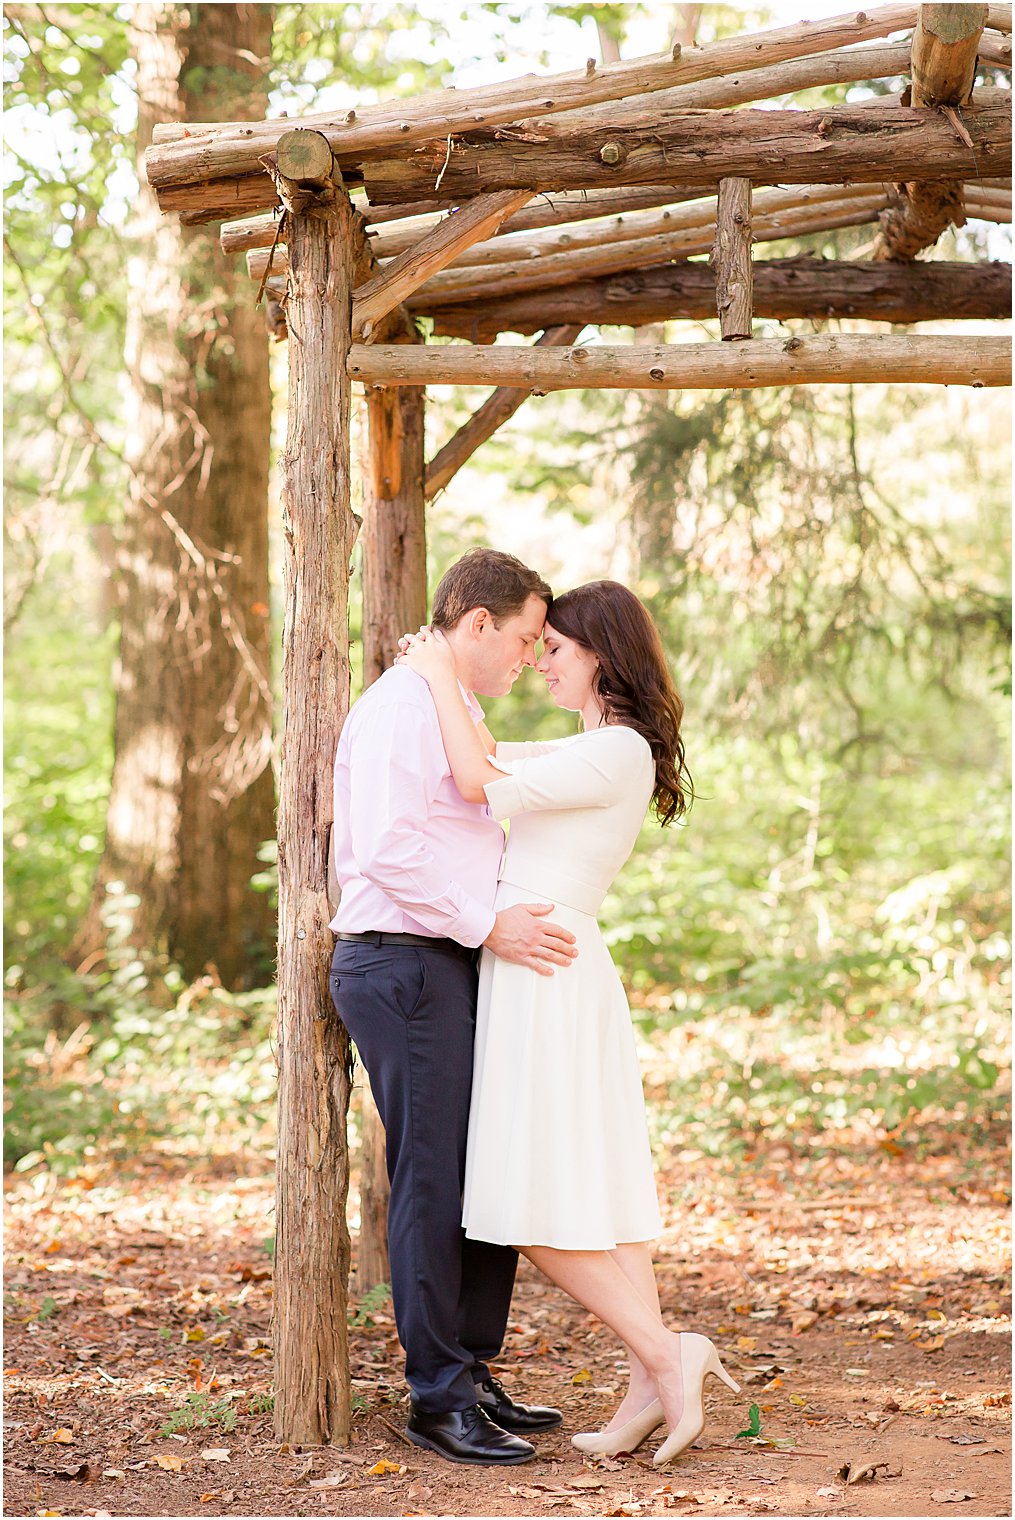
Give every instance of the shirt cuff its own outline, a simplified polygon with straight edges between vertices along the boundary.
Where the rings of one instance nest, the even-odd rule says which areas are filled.
[[[456,940],[467,947],[476,948],[484,942],[494,927],[496,920],[496,912],[491,908],[486,907],[472,899],[462,910],[457,920],[449,927],[448,936]]]

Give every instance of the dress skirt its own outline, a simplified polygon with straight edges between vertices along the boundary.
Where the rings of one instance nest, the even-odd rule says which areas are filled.
[[[574,1250],[612,1249],[617,1243],[653,1240],[662,1229],[647,1130],[641,1075],[627,998],[594,916],[557,904],[548,917],[577,936],[578,959],[547,977],[484,952],[481,962],[474,1071],[462,1220],[468,1237],[512,1246],[541,1245]],[[533,893],[501,881],[496,909],[536,900]]]

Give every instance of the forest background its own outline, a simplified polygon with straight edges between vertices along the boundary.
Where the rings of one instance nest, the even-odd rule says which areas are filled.
[[[607,575],[634,585],[657,617],[686,707],[685,738],[698,795],[685,827],[646,830],[603,915],[653,1073],[653,1130],[661,1152],[689,1143],[704,1153],[749,1154],[762,1134],[808,1147],[852,1137],[860,1146],[976,1147],[1006,1110],[1008,1058],[1009,397],[1003,390],[817,387],[732,393],[561,393],[528,402],[428,509],[429,583],[470,543],[516,551],[559,588]],[[268,792],[251,858],[230,857],[231,883],[178,876],[153,920],[146,876],[103,854],[116,743],[127,749],[121,635],[136,640],[134,678],[148,669],[155,712],[175,707],[169,662],[210,660],[198,636],[181,656],[180,628],[203,610],[170,583],[153,588],[131,571],[130,291],[139,245],[134,138],[138,119],[128,6],[5,7],[7,150],[5,161],[6,1101],[5,1160],[20,1171],[72,1173],[93,1161],[147,1153],[271,1155],[274,1123],[272,753],[262,734],[243,781]],[[666,47],[676,28],[701,41],[792,16],[788,7],[573,4],[386,4],[232,7],[261,12],[271,112],[315,109]],[[204,708],[184,715],[197,739],[186,780],[228,832],[210,755],[236,714],[210,679]],[[266,519],[267,598],[240,609],[261,628],[278,704],[280,491],[273,463]],[[531,675],[488,713],[494,731],[510,739],[571,731]],[[484,394],[436,387],[427,400],[428,457]],[[1008,257],[1008,233],[976,223],[946,235],[934,257]],[[786,250],[847,257],[873,235],[863,227],[803,239]],[[217,323],[214,297],[179,312],[182,339],[198,346]],[[273,449],[285,428],[285,349],[271,349]],[[216,895],[235,898],[228,943],[215,944]],[[212,588],[226,597],[207,626],[221,632],[231,592],[226,562]],[[256,418],[238,402],[231,423],[239,453]],[[713,325],[674,322],[651,336],[677,342]],[[187,79],[192,100],[215,91],[212,67]],[[354,696],[358,685],[358,574],[353,574]],[[855,95],[853,87],[811,92],[815,103]],[[239,279],[236,298],[252,309],[256,288]],[[640,341],[621,328],[607,342]]]

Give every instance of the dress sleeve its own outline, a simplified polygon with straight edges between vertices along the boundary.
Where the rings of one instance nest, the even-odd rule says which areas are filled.
[[[504,760],[513,761],[551,752],[562,745],[569,744],[574,736],[568,736],[563,738],[542,740],[513,742],[497,741],[492,761],[499,768],[505,769],[501,762]]]
[[[493,814],[499,822],[523,812],[605,808],[615,802],[651,757],[647,742],[632,730],[619,727],[576,736],[558,743],[546,753],[513,759],[501,756],[502,745],[490,762],[507,773],[503,778],[487,783],[484,789]]]

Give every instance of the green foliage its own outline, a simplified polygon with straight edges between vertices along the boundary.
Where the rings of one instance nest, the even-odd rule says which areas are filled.
[[[223,1431],[230,1432],[236,1428],[236,1411],[232,1408],[229,1396],[224,1396],[213,1400],[210,1393],[195,1390],[187,1393],[185,1405],[173,1412],[159,1430],[159,1435],[165,1437],[181,1431],[218,1425]]]
[[[161,1141],[213,1151],[221,1128],[228,1121],[230,1145],[262,1144],[271,1125],[276,1069],[271,1034],[275,1008],[274,988],[231,995],[206,976],[187,986],[174,967],[157,976],[123,946],[131,910],[130,899],[123,899],[119,924],[113,922],[110,961],[105,970],[81,976],[51,967],[45,981],[8,986],[5,1009],[5,1161],[23,1171],[41,1163],[58,1172],[74,1173],[100,1147],[122,1153]],[[56,1031],[71,1019],[75,1026],[65,1038]]]
[[[349,1315],[349,1325],[358,1328],[368,1328],[374,1324],[373,1315],[387,1306],[391,1299],[391,1289],[389,1283],[378,1283],[359,1300],[354,1309],[350,1306]]]
[[[760,1408],[756,1403],[752,1403],[749,1410],[749,1424],[745,1429],[737,1433],[737,1440],[744,1437],[751,1438],[759,1437],[761,1431],[761,1419]]]

